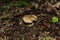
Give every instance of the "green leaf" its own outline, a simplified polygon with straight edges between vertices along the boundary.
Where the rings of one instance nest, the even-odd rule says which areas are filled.
[[[48,40],[48,36],[46,36],[45,40]]]
[[[52,22],[55,23],[59,22],[58,21],[58,18],[55,16],[52,17]]]

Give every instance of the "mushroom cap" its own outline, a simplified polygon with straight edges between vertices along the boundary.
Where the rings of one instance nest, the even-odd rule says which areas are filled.
[[[37,20],[37,16],[33,15],[27,15],[23,16],[23,21],[26,23],[34,23],[32,22]]]

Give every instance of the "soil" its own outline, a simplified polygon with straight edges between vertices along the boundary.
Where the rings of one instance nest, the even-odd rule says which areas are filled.
[[[22,8],[18,7],[10,7],[3,11],[0,11],[0,40],[46,40],[46,36],[48,36],[48,39],[51,40],[60,40],[60,1],[58,0],[57,1],[53,2],[55,1],[52,2],[48,1],[40,1],[42,2],[36,1],[32,2],[32,6],[30,7],[20,7]],[[33,21],[32,23],[25,23],[22,18],[24,18],[22,17],[26,15],[36,15],[37,17],[37,21]],[[51,20],[51,18],[54,16],[58,17],[59,21],[56,23],[52,23]],[[2,4],[4,2],[0,3],[1,5],[1,8],[5,6],[7,4]],[[34,23],[33,24],[33,25],[30,24]],[[27,26],[30,25],[32,26]],[[13,0],[12,2],[14,2]],[[11,2],[10,1],[10,3],[11,3]],[[34,5],[34,3],[35,3],[35,4]],[[2,5],[3,5],[3,6],[2,7]],[[57,6],[58,6],[58,7],[57,8]],[[28,19],[27,18],[27,20],[28,20]]]

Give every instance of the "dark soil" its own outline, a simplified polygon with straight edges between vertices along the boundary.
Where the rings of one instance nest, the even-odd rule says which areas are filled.
[[[5,10],[2,10],[0,11],[0,40],[45,40],[46,36],[48,36],[48,38],[49,40],[60,40],[60,7],[55,7],[59,5],[57,3],[60,2],[59,0],[56,1],[55,2],[52,0],[53,2],[50,2],[50,1],[40,1],[40,2],[39,1],[36,1],[34,0],[33,2],[35,3],[38,4],[38,7],[36,8],[36,5],[33,6],[33,5],[31,7],[22,7],[20,8],[20,7],[11,7],[11,6],[8,8],[5,9]],[[32,15],[33,14],[33,15],[36,15],[38,17],[38,20],[36,22],[33,22],[35,24],[31,26],[27,26],[28,24],[24,23],[22,19],[23,16],[25,16],[25,15]],[[57,23],[53,23],[51,22],[51,18],[54,16],[58,17],[59,21]],[[3,7],[6,5],[2,0],[0,4],[2,5],[0,7],[2,8]],[[53,5],[57,4],[54,8]],[[10,3],[14,2],[14,1],[11,1]],[[3,5],[3,6],[2,6]]]

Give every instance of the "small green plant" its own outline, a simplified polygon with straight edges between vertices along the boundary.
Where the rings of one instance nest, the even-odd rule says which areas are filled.
[[[11,3],[10,6],[15,7],[30,7],[32,5],[30,3],[23,1],[16,1],[15,3]]]
[[[55,16],[52,17],[52,22],[55,23],[59,22],[58,21],[58,18]]]
[[[48,36],[47,37],[46,35],[45,40],[48,40]]]

